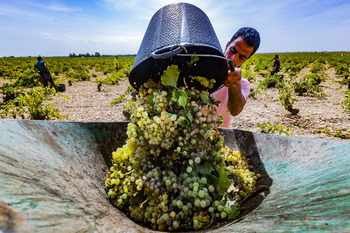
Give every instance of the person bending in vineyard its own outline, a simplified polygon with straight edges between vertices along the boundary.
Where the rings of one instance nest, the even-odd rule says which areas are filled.
[[[241,71],[238,67],[233,71],[228,70],[228,76],[225,82],[223,87],[211,94],[214,99],[221,102],[220,106],[217,108],[217,112],[223,116],[223,125],[220,127],[229,127],[230,118],[232,114],[232,116],[236,116],[242,111],[244,106],[247,101],[248,96],[250,92],[250,85],[249,81],[241,76]],[[227,44],[224,52],[224,56],[233,60],[236,66],[239,67],[246,61],[256,52],[259,47],[260,43],[260,36],[258,32],[253,28],[247,27],[243,27],[236,32],[231,39]]]
[[[54,87],[57,92],[59,89],[55,84],[51,76],[48,68],[45,62],[41,56],[38,56],[37,58],[38,62],[34,65],[34,68],[35,72],[39,73],[41,77],[41,80],[45,88],[46,87],[47,87],[49,81],[53,88]]]
[[[114,66],[117,72],[119,69],[119,63],[118,56],[115,56],[114,61]]]
[[[279,57],[277,54],[274,56],[274,60],[275,60],[273,64],[273,70],[271,71],[271,75],[275,75],[274,74],[279,72],[280,68],[280,64]]]

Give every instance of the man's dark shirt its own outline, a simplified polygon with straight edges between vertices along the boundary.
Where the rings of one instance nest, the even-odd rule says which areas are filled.
[[[274,72],[279,72],[280,67],[280,63],[279,60],[275,60],[273,65],[274,69]],[[276,70],[275,68],[276,66]]]

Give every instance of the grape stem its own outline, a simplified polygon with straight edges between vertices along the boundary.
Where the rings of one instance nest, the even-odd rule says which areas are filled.
[[[144,204],[149,200],[149,196],[145,201],[140,204],[140,208],[142,208],[143,204]]]

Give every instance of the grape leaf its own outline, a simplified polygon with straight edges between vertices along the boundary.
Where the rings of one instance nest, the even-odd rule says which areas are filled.
[[[240,213],[240,211],[237,207],[237,206],[234,205],[232,206],[231,207],[232,212],[229,214],[228,215],[228,219],[231,220],[237,217]]]
[[[210,101],[209,97],[207,92],[204,91],[200,93],[200,97],[205,104],[208,104]]]
[[[176,102],[180,107],[186,107],[188,99],[186,92],[182,90],[177,90],[177,89],[173,91],[172,100]]]
[[[176,87],[180,71],[178,70],[178,66],[176,65],[170,65],[172,66],[168,66],[167,71],[166,69],[161,77],[161,84],[168,87]]]
[[[191,126],[192,122],[192,118],[193,118],[191,114],[192,113],[186,112],[188,111],[184,111],[180,114],[184,117],[185,117],[187,123],[186,126],[187,128]]]
[[[189,67],[190,67],[196,62],[200,59],[199,58],[198,56],[191,56],[189,63],[188,61],[187,63]]]
[[[178,104],[179,102],[179,106],[185,107],[187,104],[187,96],[182,95],[179,97]]]
[[[185,111],[184,111],[180,113],[180,117],[179,118],[181,127],[189,128],[191,127],[192,119],[192,115]]]
[[[146,101],[149,105],[153,105],[153,97],[149,96],[149,98],[148,96]]]
[[[219,178],[217,176],[210,174],[206,174],[202,175],[206,178],[207,178],[208,185],[209,184],[211,184],[215,186],[216,185],[219,183]]]
[[[226,172],[224,166],[221,166],[219,169],[219,195],[224,195],[225,192],[230,185],[230,182],[228,181],[228,177]]]
[[[196,170],[203,175],[207,175],[211,174],[211,172],[215,170],[214,166],[212,164],[208,163],[204,163],[203,165],[200,165],[196,167]]]

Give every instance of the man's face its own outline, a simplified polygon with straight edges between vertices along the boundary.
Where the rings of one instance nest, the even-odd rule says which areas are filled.
[[[230,43],[228,42],[226,46],[224,56],[227,58],[231,58],[235,63],[236,67],[240,67],[250,56],[252,53],[255,47],[247,45],[245,41],[241,38],[243,37],[239,37]]]

